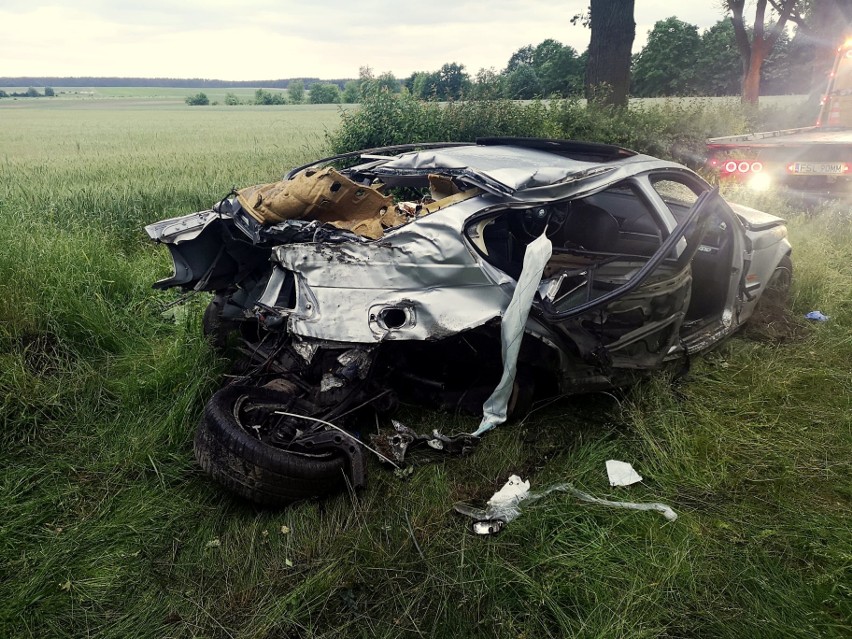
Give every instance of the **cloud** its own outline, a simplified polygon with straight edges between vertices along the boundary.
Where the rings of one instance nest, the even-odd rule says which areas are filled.
[[[403,77],[417,70],[433,70],[450,61],[464,64],[471,74],[482,67],[502,68],[516,49],[551,37],[582,51],[588,44],[589,30],[570,24],[570,17],[584,10],[588,0],[574,0],[556,4],[542,0],[513,1],[505,0],[436,0],[414,3],[385,0],[329,0],[319,3],[267,0],[152,0],[117,3],[100,0],[55,1],[51,3],[5,0],[0,16],[0,75],[67,75],[197,77],[229,79],[268,79],[304,76],[330,78],[355,77],[362,64]],[[654,21],[668,17],[672,12],[670,3],[663,0],[636,2],[637,45],[643,43]],[[695,22],[698,16],[709,26],[721,16],[719,10],[685,4],[681,19]]]

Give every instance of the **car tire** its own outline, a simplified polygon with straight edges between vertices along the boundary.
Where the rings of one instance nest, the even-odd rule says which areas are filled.
[[[316,454],[288,451],[266,443],[247,432],[238,421],[236,414],[237,401],[245,397],[257,402],[286,404],[290,396],[269,389],[231,386],[218,390],[206,405],[194,439],[195,456],[200,466],[217,481],[233,493],[262,505],[277,506],[308,498],[321,496],[343,490],[346,485],[346,461],[344,457],[330,452]]]
[[[758,304],[768,304],[777,307],[784,307],[788,306],[790,288],[792,283],[793,267],[791,256],[787,253],[781,259],[775,269]]]
[[[783,256],[775,270],[773,276],[770,280],[770,286],[777,275],[784,273],[785,277],[783,279],[784,285],[784,290],[788,291],[792,282],[793,266],[791,255],[789,253]]]
[[[778,343],[797,338],[801,333],[801,323],[796,321],[790,312],[790,304],[789,293],[792,280],[793,266],[792,261],[789,255],[785,255],[779,262],[764,289],[751,316],[748,321],[747,334],[756,340]]]

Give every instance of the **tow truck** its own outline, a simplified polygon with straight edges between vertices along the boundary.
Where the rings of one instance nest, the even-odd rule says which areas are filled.
[[[761,191],[779,185],[794,191],[852,194],[852,36],[837,48],[832,70],[829,76],[826,91],[821,100],[819,115],[815,126],[713,138],[707,140],[708,162],[710,169],[718,172],[721,178],[736,178]]]

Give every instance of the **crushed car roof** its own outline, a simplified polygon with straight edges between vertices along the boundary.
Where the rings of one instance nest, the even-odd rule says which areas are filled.
[[[375,176],[387,182],[434,173],[460,178],[491,193],[519,201],[550,201],[572,196],[576,192],[615,182],[645,170],[656,168],[683,169],[680,165],[644,155],[617,146],[575,141],[515,138],[485,138],[474,143],[442,143],[378,148],[327,158],[292,170],[284,179],[290,179],[303,170],[338,159],[360,157],[369,161],[351,170]]]
[[[513,192],[564,182],[575,176],[587,177],[613,171],[616,167],[610,164],[575,160],[544,151],[511,146],[462,146],[443,149],[431,149],[405,154],[378,167],[375,172],[379,175],[429,171],[460,171],[471,176],[480,176]]]

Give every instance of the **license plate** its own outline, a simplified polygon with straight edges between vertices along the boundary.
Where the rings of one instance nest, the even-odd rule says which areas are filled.
[[[842,175],[848,171],[846,163],[840,162],[798,162],[788,165],[788,172],[794,174],[825,175]]]

